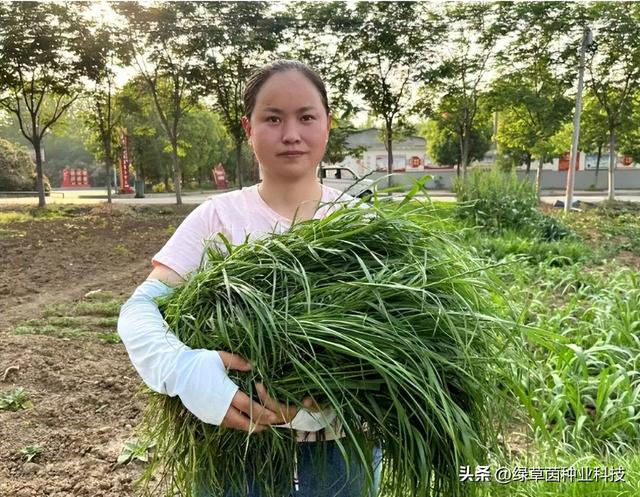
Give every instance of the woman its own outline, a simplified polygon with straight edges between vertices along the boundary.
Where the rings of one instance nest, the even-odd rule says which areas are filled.
[[[323,217],[336,207],[335,201],[344,195],[319,183],[316,172],[325,151],[330,129],[330,115],[326,89],[320,77],[306,65],[296,61],[280,60],[263,67],[254,73],[247,83],[244,95],[245,114],[242,123],[249,143],[260,165],[263,179],[261,184],[211,197],[189,215],[166,244],[152,259],[153,269],[147,279],[123,306],[118,324],[118,331],[137,371],[148,386],[156,392],[179,397],[186,408],[204,422],[244,431],[259,432],[274,426],[296,428],[301,443],[298,456],[298,486],[291,491],[297,497],[362,496],[364,484],[362,467],[347,472],[343,459],[333,441],[315,442],[314,432],[329,426],[333,413],[289,407],[268,396],[263,386],[258,387],[261,403],[256,402],[238,388],[225,373],[228,368],[247,372],[252,366],[241,357],[225,351],[193,350],[184,345],[172,334],[167,332],[154,298],[170,293],[173,287],[182,283],[201,263],[205,246],[220,231],[235,245],[271,233],[286,231],[294,221]],[[322,446],[327,456],[327,475],[319,475],[311,462],[313,452]],[[258,497],[257,489],[249,488],[246,495]],[[313,407],[310,398],[302,401],[307,408]],[[324,439],[330,439],[334,430],[328,429]]]

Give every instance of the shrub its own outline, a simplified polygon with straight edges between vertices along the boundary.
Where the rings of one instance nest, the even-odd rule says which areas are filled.
[[[166,190],[166,185],[162,182],[155,184],[152,187],[152,191],[155,193],[164,193]]]
[[[464,181],[459,179],[454,182],[454,190],[457,196],[456,214],[459,218],[470,220],[473,224],[488,229],[491,234],[499,234],[507,230],[517,231],[537,239],[549,241],[562,239],[571,233],[556,219],[543,213],[538,210],[538,194],[534,183],[527,180],[520,181],[514,173],[504,173],[496,169],[489,171],[474,169]]]
[[[35,166],[28,152],[25,148],[0,138],[0,190],[11,191],[26,191],[34,189],[35,170]]]

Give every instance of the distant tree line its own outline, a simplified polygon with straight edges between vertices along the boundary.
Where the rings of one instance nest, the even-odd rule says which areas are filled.
[[[640,4],[633,2],[599,2],[589,3],[533,2],[434,3],[420,2],[305,2],[282,4],[267,2],[127,2],[96,5],[89,2],[4,2],[0,2],[0,108],[5,112],[0,134],[12,142],[29,146],[35,159],[35,183],[43,206],[45,170],[56,182],[61,166],[89,163],[96,180],[109,183],[121,151],[121,130],[126,129],[130,138],[136,177],[174,189],[179,204],[182,187],[210,182],[210,167],[223,161],[234,184],[255,180],[257,170],[240,126],[242,86],[255,67],[275,58],[298,58],[317,68],[329,84],[335,129],[326,159],[339,160],[346,152],[346,137],[358,112],[367,111],[381,130],[388,154],[387,168],[393,170],[393,144],[414,126],[427,137],[430,156],[440,164],[457,165],[463,178],[471,162],[496,142],[499,164],[505,169],[524,164],[528,172],[535,165],[539,179],[544,161],[569,150],[579,48],[585,26],[592,29],[595,41],[588,49],[581,150],[609,156],[608,166],[612,171],[618,152],[640,160],[640,36]],[[68,155],[57,156],[56,143],[64,143]]]

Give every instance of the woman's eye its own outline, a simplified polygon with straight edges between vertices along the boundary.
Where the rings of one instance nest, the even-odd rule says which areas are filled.
[[[314,119],[314,116],[312,115],[303,115],[302,118],[303,121],[310,121]]]
[[[277,116],[268,116],[266,119],[267,123],[268,122],[274,123],[279,122],[279,117]]]

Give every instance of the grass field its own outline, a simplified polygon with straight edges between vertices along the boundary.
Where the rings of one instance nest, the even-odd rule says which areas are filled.
[[[514,356],[513,373],[520,381],[503,441],[508,458],[488,461],[492,481],[474,481],[466,484],[481,495],[534,497],[541,496],[640,496],[640,240],[640,209],[637,204],[619,202],[565,215],[546,207],[541,210],[546,216],[540,223],[548,237],[520,228],[488,229],[457,215],[456,203],[434,203],[434,212],[448,222],[470,249],[493,263],[524,326],[545,332],[557,346],[542,349],[534,343],[525,343],[529,356],[526,361]],[[185,214],[148,211],[111,213],[72,207],[40,212],[4,209],[0,213],[0,239],[8,262],[6,280],[11,281],[9,269],[27,275],[31,263],[22,247],[37,247],[40,239],[46,250],[52,240],[62,240],[58,249],[48,251],[48,267],[77,260],[64,258],[70,247],[94,241],[101,250],[90,250],[93,265],[79,271],[89,274],[102,266],[120,274],[105,287],[92,280],[94,292],[64,293],[62,288],[80,286],[80,280],[59,277],[39,284],[45,303],[22,313],[5,331],[0,371],[7,376],[0,393],[9,397],[23,386],[34,407],[24,410],[0,409],[0,420],[9,435],[0,445],[0,455],[8,463],[0,473],[0,495],[44,495],[40,489],[54,488],[52,495],[75,495],[74,486],[88,487],[90,496],[134,496],[131,483],[146,464],[142,461],[116,466],[116,458],[127,451],[124,442],[133,438],[140,413],[130,398],[140,384],[115,331],[119,306],[136,284],[126,273],[136,274],[137,282],[148,273],[148,257],[163,244]],[[105,461],[116,469],[103,474],[89,464],[94,454],[97,468]],[[65,445],[63,433],[78,433],[70,449]],[[592,481],[576,481],[581,473],[590,470]],[[61,418],[52,427],[47,420],[59,410]],[[503,477],[509,482],[497,483],[496,472],[502,466]],[[93,376],[87,357],[99,364]],[[74,477],[84,471],[89,475],[84,483]],[[146,232],[145,216],[156,216]],[[66,399],[76,399],[76,406],[67,407]],[[18,295],[13,302],[18,305],[24,296]],[[474,480],[478,468],[469,468]],[[563,236],[553,239],[560,228]],[[141,257],[142,247],[151,246]]]

